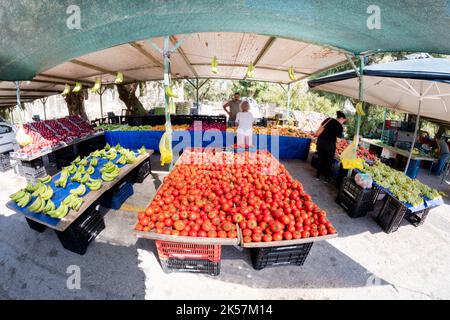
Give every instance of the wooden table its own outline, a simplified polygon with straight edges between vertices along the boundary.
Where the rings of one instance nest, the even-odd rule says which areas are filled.
[[[108,182],[103,181],[102,186],[99,190],[91,191],[83,198],[83,203],[78,211],[73,210],[71,209],[65,217],[61,219],[56,225],[52,225],[36,218],[28,215],[21,211],[16,209],[13,201],[9,201],[5,206],[18,213],[23,214],[26,218],[34,221],[38,223],[46,226],[52,229],[59,231],[64,231],[88,208],[106,192],[112,188],[133,170],[146,160],[153,154],[154,150],[148,150],[146,154],[138,156],[133,164],[128,164],[122,167],[119,174],[117,178],[112,181]]]

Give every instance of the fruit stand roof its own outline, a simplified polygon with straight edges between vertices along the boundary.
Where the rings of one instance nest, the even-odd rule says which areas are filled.
[[[446,1],[406,1],[378,0],[376,4],[381,9],[381,30],[367,28],[368,8],[374,2],[369,0],[275,0],[271,1],[249,0],[232,1],[206,0],[178,0],[168,1],[150,0],[122,1],[118,0],[100,1],[46,0],[37,1],[26,0],[22,1],[4,0],[0,4],[0,81],[39,80],[38,84],[32,83],[23,88],[61,91],[63,83],[79,80],[92,82],[96,76],[102,76],[105,82],[110,82],[116,71],[124,71],[125,81],[162,79],[161,56],[150,44],[150,40],[161,45],[161,36],[173,35],[172,42],[180,40],[182,34],[190,34],[172,57],[172,74],[182,77],[208,78],[212,76],[209,64],[214,55],[219,59],[219,78],[244,79],[247,63],[256,62],[255,79],[286,83],[290,81],[287,74],[288,66],[293,65],[299,78],[332,66],[345,60],[344,55],[337,50],[357,54],[374,50],[387,51],[424,51],[450,54],[450,34],[448,30],[450,19],[450,4]],[[81,30],[67,28],[67,21],[73,15],[73,11],[66,12],[70,5],[79,5]],[[9,99],[11,94],[0,91],[0,105],[11,103]],[[30,91],[28,96],[37,95],[35,91]]]
[[[423,59],[403,60],[387,63],[367,66],[364,70],[364,101],[374,104],[383,106],[405,113],[417,114],[419,101],[422,95],[421,115],[427,118],[436,120],[441,123],[450,123],[450,59],[427,58]],[[359,94],[359,79],[355,71],[351,70],[309,81],[310,88],[344,95],[350,97],[357,98]]]

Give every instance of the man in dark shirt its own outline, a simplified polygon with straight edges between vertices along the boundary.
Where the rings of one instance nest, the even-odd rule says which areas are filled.
[[[320,178],[321,173],[325,178],[326,183],[331,175],[331,170],[336,149],[337,138],[343,138],[343,125],[346,121],[346,117],[344,113],[338,110],[336,119],[330,118],[325,119],[322,123],[323,130],[319,129],[320,133],[318,136],[317,143],[318,160],[317,165],[317,179],[321,179]]]

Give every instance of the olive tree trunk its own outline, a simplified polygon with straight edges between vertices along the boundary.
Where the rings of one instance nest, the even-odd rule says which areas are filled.
[[[69,115],[80,115],[84,120],[88,120],[87,114],[86,114],[84,101],[85,99],[85,90],[83,90],[77,93],[70,92],[70,93],[64,96],[64,98],[67,104],[68,112],[69,110]]]
[[[136,91],[138,87],[138,83],[132,83],[130,84],[124,84],[116,85],[120,100],[124,102],[128,110],[129,114],[134,115],[144,115],[148,113],[144,108],[142,104],[136,96]]]

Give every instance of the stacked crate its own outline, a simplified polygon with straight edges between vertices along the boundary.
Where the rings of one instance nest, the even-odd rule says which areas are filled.
[[[364,189],[355,183],[353,177],[345,177],[341,185],[336,201],[339,204],[344,208],[350,217],[354,218],[361,217],[366,215],[368,211],[372,211],[377,200],[380,190],[377,188],[368,189]]]
[[[220,274],[221,245],[210,245],[172,242],[166,241],[156,241],[156,245],[162,268],[165,273],[178,272],[188,272],[210,274],[208,275],[216,276]]]

